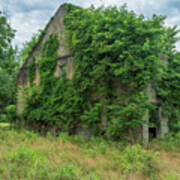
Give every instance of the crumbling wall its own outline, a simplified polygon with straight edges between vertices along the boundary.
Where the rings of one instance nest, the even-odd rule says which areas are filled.
[[[27,69],[25,68],[21,68],[20,72],[18,76],[17,87],[18,85],[17,98],[17,107],[19,115],[21,113],[22,113],[23,110],[25,106],[25,101],[24,96],[25,96],[24,92],[24,88],[27,84],[28,86],[28,78]]]
[[[61,5],[53,17],[47,26],[47,28],[43,38],[42,39],[34,48],[27,59],[23,66],[19,72],[18,77],[18,84],[17,82],[18,92],[17,103],[18,113],[21,113],[23,110],[25,106],[25,101],[23,100],[25,95],[23,92],[23,89],[24,87],[29,85],[28,75],[27,71],[28,67],[28,64],[32,61],[33,57],[36,59],[36,74],[34,82],[35,84],[39,84],[40,78],[38,68],[38,60],[40,59],[41,55],[41,48],[49,36],[50,35],[52,34],[57,35],[60,43],[58,50],[58,57],[65,57],[63,58],[58,58],[58,66],[61,62],[62,61],[68,61],[64,63],[66,64],[68,68],[66,69],[68,70],[67,74],[68,78],[71,78],[72,76],[72,59],[69,52],[66,47],[65,42],[65,38],[63,22],[63,18],[66,12],[65,8],[66,4]]]

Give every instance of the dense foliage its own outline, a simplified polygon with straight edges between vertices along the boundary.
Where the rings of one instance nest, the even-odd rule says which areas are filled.
[[[36,75],[36,61],[35,57],[33,57],[31,62],[29,63],[28,68],[28,76],[30,84],[32,85]]]
[[[170,123],[169,121],[170,126],[173,131],[177,131],[180,130],[180,86],[180,56],[179,52],[175,53],[169,53],[168,59],[169,57],[169,59],[167,68],[161,81],[159,82],[157,91],[162,101],[161,100],[161,104],[164,108],[166,113],[170,119]]]
[[[0,70],[0,102],[1,112],[0,110],[1,114],[5,109],[4,108],[9,104],[12,102],[13,94],[14,96],[12,89],[14,88],[13,84],[13,80],[11,76],[5,71],[1,69]]]
[[[179,54],[175,52],[176,35],[178,32],[176,27],[170,28],[164,27],[164,17],[154,15],[151,19],[145,19],[143,15],[138,16],[133,12],[129,12],[124,5],[119,9],[115,8],[85,9],[71,5],[67,5],[67,13],[64,19],[65,30],[67,45],[73,54],[73,79],[67,79],[65,69],[62,76],[58,78],[54,76],[57,58],[58,41],[56,37],[50,36],[42,49],[42,57],[38,60],[38,64],[40,75],[40,87],[35,87],[31,88],[31,95],[27,100],[27,107],[24,112],[24,116],[26,123],[34,127],[51,127],[55,125],[58,129],[65,130],[72,132],[78,127],[88,128],[95,134],[102,134],[107,137],[120,138],[129,129],[140,126],[143,122],[144,114],[148,108],[152,113],[152,119],[155,109],[159,106],[163,106],[163,114],[166,114],[171,119],[170,123],[172,128],[179,129],[178,123],[180,102],[177,98],[180,92],[179,82],[180,74]],[[145,93],[145,89],[151,83],[158,96],[158,104],[150,103]],[[157,123],[155,117],[153,123]]]
[[[14,37],[15,32],[10,26],[7,21],[7,19],[0,11],[0,121],[4,121],[7,120],[6,115],[7,114],[6,109],[7,106],[15,103],[15,98],[14,94],[15,94],[16,85],[15,81],[18,68],[18,63],[16,57],[17,48],[12,47],[12,40]]]
[[[40,85],[41,85],[37,90],[37,88],[33,83],[35,76],[34,77],[36,69],[35,63],[35,59],[34,56],[32,61],[29,65],[28,70],[29,79],[31,84],[31,88],[30,92],[31,94],[32,95],[27,98],[28,107],[25,109],[24,116],[28,124],[29,124],[29,122],[32,127],[38,127],[39,125],[48,124],[54,123],[53,120],[53,114],[54,112],[50,105],[51,101],[53,101],[52,96],[54,87],[56,86],[55,83],[56,83],[55,78],[53,75],[56,67],[57,61],[56,63],[57,57],[57,50],[59,46],[59,43],[56,36],[50,36],[45,43],[43,48],[42,49],[42,56],[40,60],[39,58],[38,64],[40,75]],[[50,117],[52,120],[52,122],[50,122]],[[29,90],[28,88],[28,92],[29,94]]]

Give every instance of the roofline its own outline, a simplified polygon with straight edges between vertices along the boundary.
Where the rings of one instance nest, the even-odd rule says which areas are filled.
[[[25,69],[28,63],[28,59],[32,56],[33,52],[38,48],[40,44],[43,40],[47,30],[54,18],[61,9],[65,8],[65,6],[69,3],[64,3],[61,5],[60,6],[56,11],[54,15],[50,20],[47,25],[46,25],[44,30],[45,30],[43,35],[39,42],[33,47],[27,58],[20,69],[19,70],[18,75],[17,73],[17,78],[18,80],[21,72],[21,70]]]

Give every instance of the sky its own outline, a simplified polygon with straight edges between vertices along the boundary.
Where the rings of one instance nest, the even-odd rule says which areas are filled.
[[[169,26],[177,25],[180,30],[180,0],[0,0],[0,10],[6,13],[10,24],[12,28],[16,30],[16,34],[15,39],[13,43],[22,49],[24,42],[29,41],[34,33],[38,32],[39,29],[43,29],[49,20],[54,14],[60,5],[64,3],[72,3],[84,7],[88,7],[91,5],[98,7],[104,5],[105,7],[110,6],[117,6],[119,7],[126,3],[129,10],[133,10],[138,14],[143,14],[147,17],[151,17],[154,14],[166,16],[167,18],[164,25]],[[177,44],[177,49],[180,50],[180,43]]]

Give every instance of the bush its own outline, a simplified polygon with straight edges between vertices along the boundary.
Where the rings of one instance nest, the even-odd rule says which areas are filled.
[[[178,133],[170,133],[164,137],[161,137],[154,141],[155,142],[151,145],[154,146],[152,145],[157,144],[159,145],[155,148],[166,150],[164,151],[169,151],[173,150],[176,151],[180,151],[180,132]]]
[[[9,120],[6,114],[0,114],[0,122],[9,122]]]
[[[138,145],[129,146],[125,147],[125,148],[122,153],[122,155],[115,153],[112,154],[116,164],[115,166],[120,167],[120,169],[119,169],[121,173],[129,174],[132,172],[141,172],[145,174],[146,175],[151,176],[151,175],[153,176],[158,169],[157,168],[157,164],[155,160],[156,156],[157,158],[158,153],[150,152],[144,149],[139,145],[137,144]]]
[[[7,120],[7,121],[11,123],[16,122],[18,115],[17,114],[17,110],[16,105],[10,105],[6,107],[6,111],[7,115],[6,114]]]

